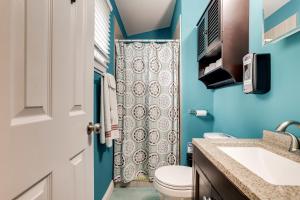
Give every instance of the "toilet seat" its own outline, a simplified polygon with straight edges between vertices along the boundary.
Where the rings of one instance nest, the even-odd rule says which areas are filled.
[[[191,167],[181,166],[165,166],[160,168],[155,171],[154,186],[159,192],[167,196],[185,198],[191,198],[192,196],[192,190],[193,186],[192,179],[192,169]]]
[[[191,190],[192,188],[192,186],[177,186],[166,184],[157,179],[156,178],[156,183],[163,187],[164,187],[175,190]]]

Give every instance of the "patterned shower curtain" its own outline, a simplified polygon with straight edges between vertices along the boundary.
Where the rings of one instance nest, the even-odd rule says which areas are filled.
[[[126,183],[135,180],[147,179],[151,181],[153,179],[155,170],[161,166],[170,165],[174,165],[178,163],[179,122],[178,83],[179,43],[175,41],[166,43],[130,43],[118,42],[116,45],[116,70],[119,123],[121,138],[115,141],[114,150],[114,181]]]

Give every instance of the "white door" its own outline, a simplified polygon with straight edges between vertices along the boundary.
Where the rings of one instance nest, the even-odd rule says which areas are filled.
[[[86,134],[86,127],[89,121],[92,121],[93,89],[93,41],[94,5],[92,0],[0,0],[0,157],[0,200],[93,200],[93,149],[92,138]]]

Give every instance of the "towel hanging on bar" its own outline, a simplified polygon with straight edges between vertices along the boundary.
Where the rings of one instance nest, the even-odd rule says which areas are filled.
[[[116,82],[114,76],[110,74],[106,73],[104,76],[102,83],[101,98],[101,117],[100,115],[102,129],[101,130],[100,137],[100,141],[102,144],[106,144],[107,147],[112,147],[112,140],[115,139],[119,138],[118,121],[117,101],[116,90]]]

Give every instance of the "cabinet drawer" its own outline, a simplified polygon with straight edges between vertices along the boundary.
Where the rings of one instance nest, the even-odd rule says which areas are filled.
[[[248,199],[232,182],[227,179],[225,175],[221,172],[204,156],[202,152],[197,149],[198,148],[194,147],[194,163],[193,167],[195,172],[197,169],[199,176],[198,181],[199,181],[198,185],[200,185],[201,174],[202,172],[202,176],[206,177],[213,190],[211,190],[210,195],[215,200],[223,199],[224,200],[248,200]],[[195,180],[197,181],[197,177]],[[196,184],[197,186],[197,183],[193,183]]]

